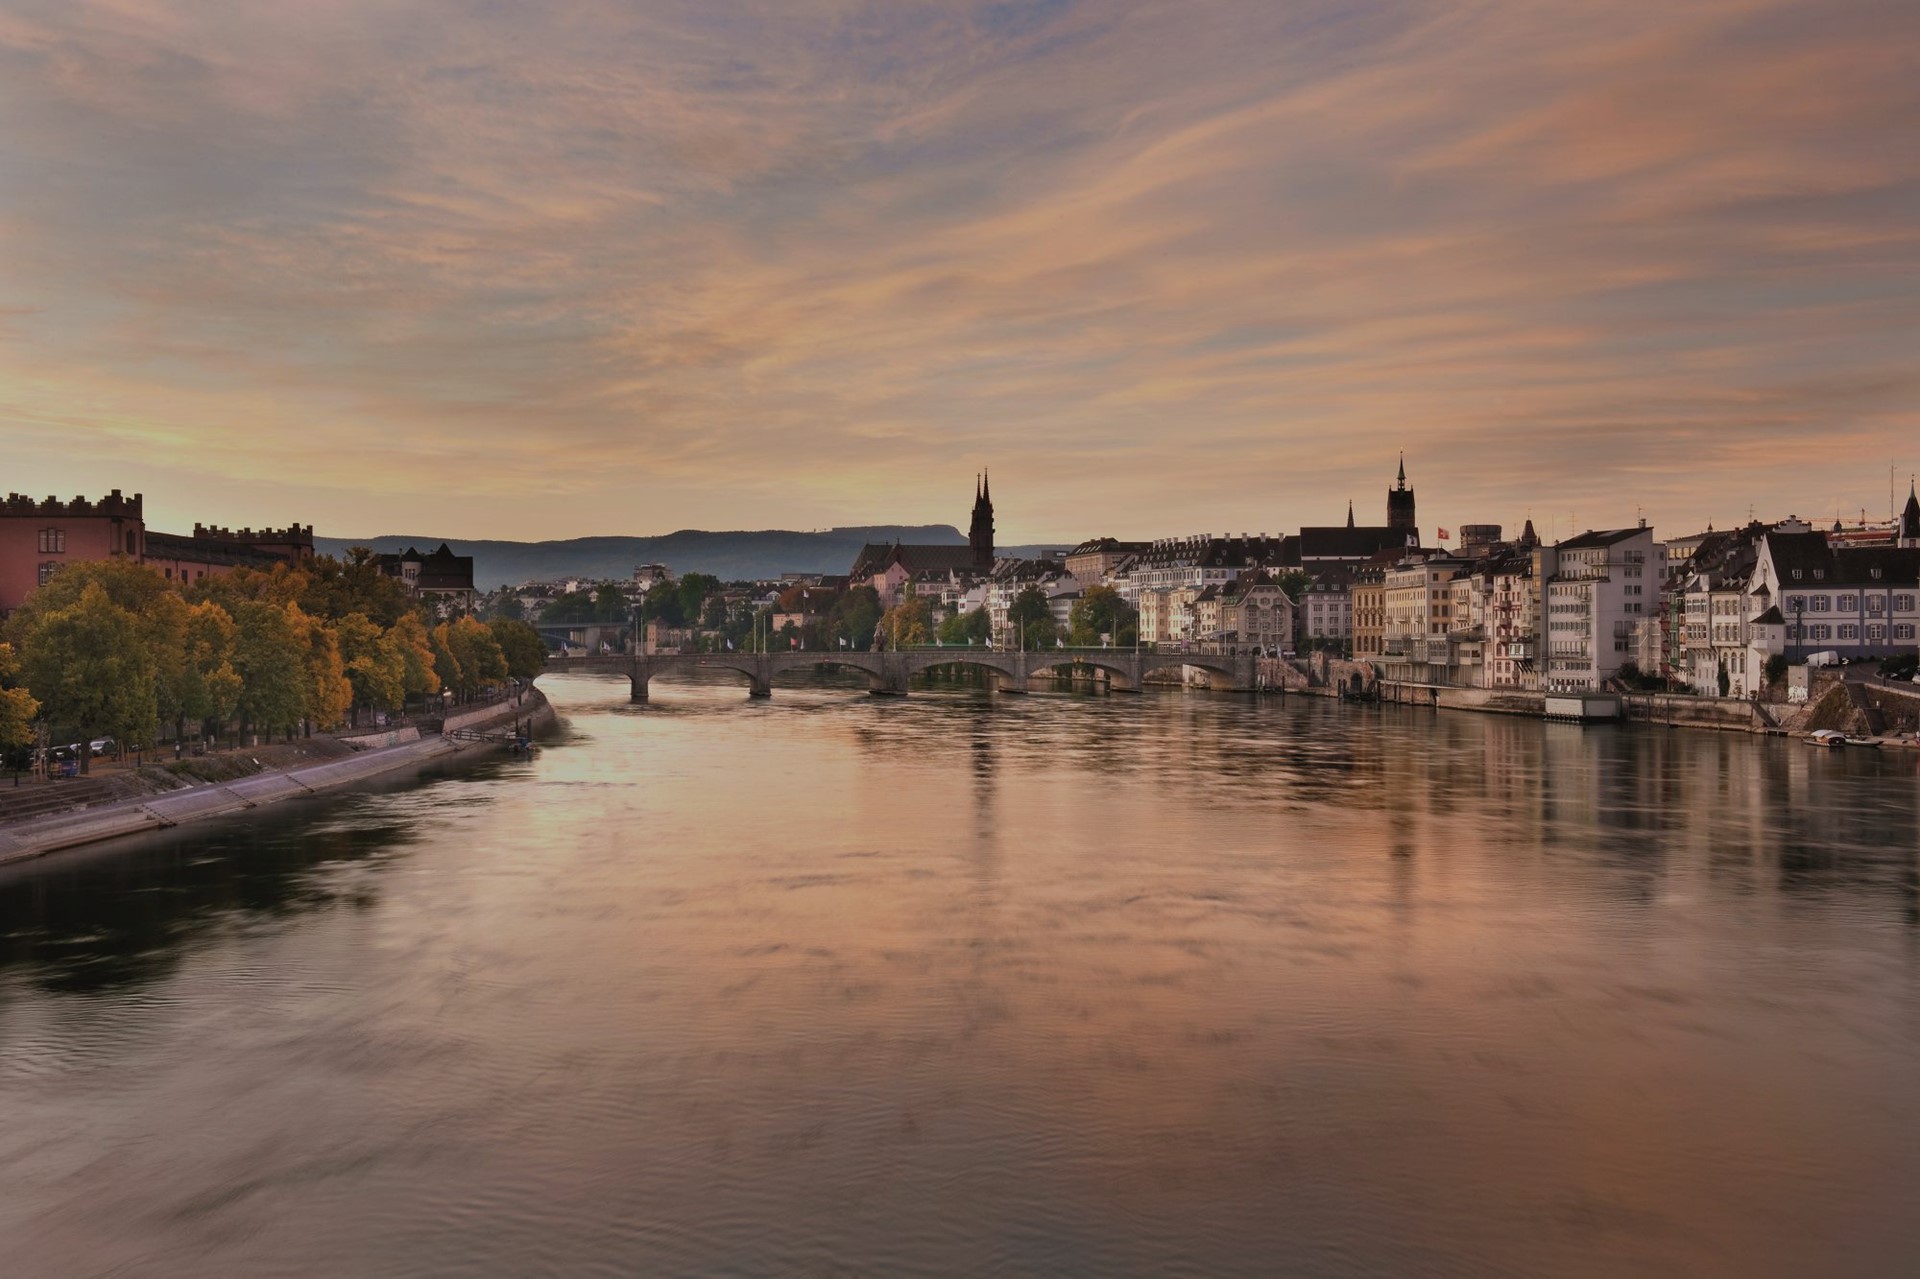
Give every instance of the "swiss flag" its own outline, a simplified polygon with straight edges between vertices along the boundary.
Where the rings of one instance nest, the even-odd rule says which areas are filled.
[[[1437,536],[1438,540],[1450,540],[1451,536],[1449,530],[1440,527],[1437,531]]]

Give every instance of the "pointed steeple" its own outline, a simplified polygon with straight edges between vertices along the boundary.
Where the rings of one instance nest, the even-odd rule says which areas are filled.
[[[1538,545],[1539,541],[1530,516],[1526,520],[1520,539],[1520,546],[1531,547]]]
[[[1910,489],[1909,498],[1901,517],[1898,533],[1898,545],[1905,547],[1920,547],[1920,492],[1917,492],[1913,481],[1910,477]]]
[[[1404,453],[1399,454],[1399,465],[1397,483],[1397,488],[1403,492],[1406,488],[1406,477],[1404,463]]]
[[[1350,498],[1346,527],[1350,529],[1355,528],[1355,522],[1353,504]]]
[[[990,494],[990,478],[984,469],[977,478],[976,495],[968,535],[968,541],[976,568],[983,571],[991,568],[994,560],[994,531],[993,512]]]

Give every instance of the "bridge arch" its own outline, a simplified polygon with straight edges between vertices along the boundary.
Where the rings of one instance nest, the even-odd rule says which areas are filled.
[[[917,652],[912,655],[907,667],[909,677],[952,666],[986,672],[994,687],[1000,691],[1025,692],[1024,674],[1013,656],[980,650],[954,649],[935,653]]]
[[[1139,688],[1132,663],[1121,657],[1107,657],[1083,653],[1056,657],[1040,656],[1029,661],[1028,676],[1040,675],[1065,669],[1082,668],[1103,671],[1108,677],[1109,687],[1116,691],[1137,692]]]

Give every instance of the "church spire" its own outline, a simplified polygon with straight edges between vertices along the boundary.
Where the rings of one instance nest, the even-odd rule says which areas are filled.
[[[1399,464],[1397,486],[1399,490],[1404,491],[1406,488],[1406,479],[1404,463],[1404,451],[1399,456]]]
[[[994,526],[989,477],[985,469],[977,476],[976,495],[968,536],[968,541],[976,568],[983,571],[991,568],[994,560]]]
[[[1355,527],[1354,509],[1352,501],[1350,498],[1346,527],[1350,529]]]

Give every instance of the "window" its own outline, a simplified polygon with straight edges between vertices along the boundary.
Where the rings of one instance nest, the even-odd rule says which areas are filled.
[[[1844,640],[1857,640],[1859,627],[1855,624],[1841,624],[1839,628],[1839,639]]]
[[[40,563],[38,567],[38,582],[39,586],[45,586],[59,570],[61,566],[58,561]]]
[[[1915,596],[1908,594],[1894,595],[1893,606],[1896,611],[1912,611],[1915,606]]]
[[[1808,596],[1806,611],[1823,613],[1831,610],[1831,597],[1823,595]]]
[[[39,531],[39,550],[40,554],[65,553],[65,530],[58,528],[46,528]]]
[[[1885,602],[1882,596],[1868,596],[1866,600],[1867,612],[1874,614],[1878,614],[1884,611]]]
[[[1842,612],[1853,612],[1858,610],[1858,598],[1853,595],[1840,595],[1838,599],[1838,609]]]
[[[1910,641],[1915,639],[1915,626],[1911,624],[1895,624],[1893,628],[1894,638],[1898,640],[1905,640]]]
[[[1884,625],[1876,624],[1870,624],[1867,628],[1867,639],[1872,642],[1880,642],[1886,639],[1886,629]]]
[[[1801,580],[1803,575],[1802,570],[1798,568],[1792,569],[1792,578],[1795,580]]]

